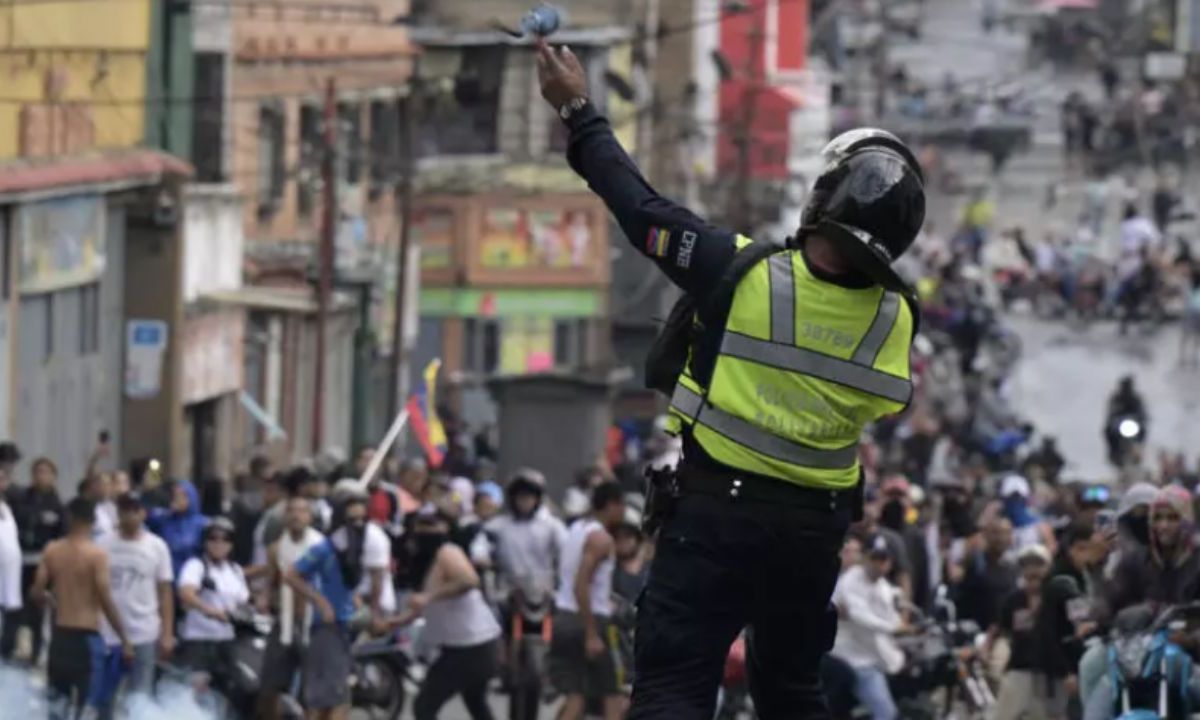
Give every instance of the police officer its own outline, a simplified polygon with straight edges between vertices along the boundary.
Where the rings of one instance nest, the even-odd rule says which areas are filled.
[[[879,130],[855,130],[838,137],[825,148],[826,167],[814,186],[796,237],[764,254],[761,245],[731,231],[715,227],[654,192],[615,138],[608,121],[588,101],[585,72],[570,50],[539,43],[538,62],[542,93],[570,129],[568,161],[608,206],[629,239],[695,301],[693,344],[672,391],[670,417],[684,444],[683,460],[667,487],[677,498],[660,526],[656,556],[639,606],[631,719],[707,720],[713,716],[716,692],[730,643],[746,627],[751,691],[758,715],[766,720],[830,717],[818,678],[819,661],[835,639],[836,618],[828,602],[839,573],[838,549],[861,501],[857,443],[866,424],[904,409],[911,396],[909,348],[918,321],[910,290],[889,265],[911,245],[924,219],[923,179],[917,161],[898,138]],[[709,302],[747,251],[765,258],[742,270],[725,310],[714,315]]]

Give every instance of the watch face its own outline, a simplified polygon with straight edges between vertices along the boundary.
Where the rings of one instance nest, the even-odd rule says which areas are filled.
[[[562,106],[559,111],[560,117],[564,120],[568,120],[572,112],[572,107],[570,103],[569,103]]]

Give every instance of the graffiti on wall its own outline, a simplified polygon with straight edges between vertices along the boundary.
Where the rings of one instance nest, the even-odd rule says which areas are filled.
[[[14,222],[16,240],[19,244],[21,261],[20,289],[22,293],[41,293],[98,281],[103,273],[105,265],[105,241],[106,207],[101,195],[84,195],[67,197],[20,205],[17,209]]]
[[[503,208],[491,208],[484,213],[480,239],[480,263],[484,268],[501,269],[548,268],[570,269],[587,267],[593,252],[590,216],[587,211],[555,209],[546,210]]]

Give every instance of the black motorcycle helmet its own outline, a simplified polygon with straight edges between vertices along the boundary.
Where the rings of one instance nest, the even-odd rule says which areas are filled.
[[[521,468],[515,472],[510,479],[506,489],[506,499],[510,508],[514,507],[515,497],[519,494],[525,493],[537,495],[540,504],[545,492],[545,476],[540,472],[531,468]]]
[[[912,290],[890,266],[911,246],[923,223],[925,215],[924,177],[918,161],[905,144],[889,132],[873,128],[860,128],[843,133],[829,142],[822,152],[825,167],[815,184],[802,214],[800,236],[815,232],[833,241],[853,266],[886,289],[912,295]]]

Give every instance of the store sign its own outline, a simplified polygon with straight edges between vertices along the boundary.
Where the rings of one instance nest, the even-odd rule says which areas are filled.
[[[575,269],[587,267],[592,256],[592,231],[589,212],[582,210],[543,210],[512,208],[490,208],[484,214],[479,247],[480,266],[490,269]]]
[[[523,317],[582,318],[600,316],[602,307],[602,296],[599,291],[588,289],[551,288],[547,289],[504,289],[490,290],[426,287],[420,291],[420,314],[424,317]]]
[[[454,221],[453,211],[447,208],[424,208],[414,212],[413,224],[411,229],[413,245],[421,248],[421,270],[451,268],[452,260]]]
[[[183,403],[192,404],[237,391],[242,387],[244,363],[243,358],[245,329],[244,312],[240,309],[229,309],[221,311],[205,313],[188,318],[184,324],[183,343]]]
[[[162,381],[163,361],[168,341],[168,326],[164,321],[131,319],[127,323],[125,378],[125,395],[131,399],[152,399],[160,393]]]
[[[21,262],[20,289],[21,293],[41,293],[98,281],[103,273],[105,265],[105,243],[106,205],[101,195],[74,196],[18,205],[14,220],[15,237],[19,245]]]

